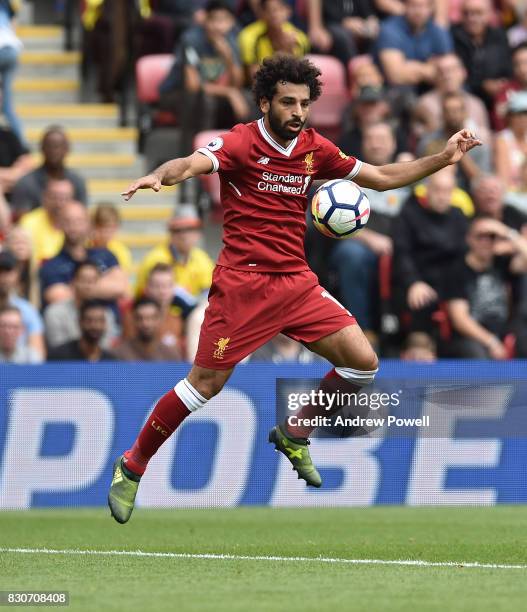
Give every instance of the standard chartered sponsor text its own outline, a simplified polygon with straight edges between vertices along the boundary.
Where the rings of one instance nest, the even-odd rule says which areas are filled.
[[[286,175],[276,174],[269,172],[262,172],[262,180],[257,183],[257,187],[259,191],[263,191],[288,194],[299,195],[305,193],[309,184],[311,178],[309,175],[305,176],[301,175],[294,175],[290,174]]]

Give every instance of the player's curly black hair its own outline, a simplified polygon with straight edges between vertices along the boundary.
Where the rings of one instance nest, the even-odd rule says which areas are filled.
[[[321,93],[321,83],[318,78],[321,74],[320,70],[307,59],[301,59],[287,55],[279,55],[265,59],[262,65],[255,75],[253,86],[253,96],[258,106],[262,97],[271,101],[276,92],[277,83],[281,81],[285,81],[296,84],[304,84],[308,86],[310,91],[310,100],[314,101],[318,99]]]

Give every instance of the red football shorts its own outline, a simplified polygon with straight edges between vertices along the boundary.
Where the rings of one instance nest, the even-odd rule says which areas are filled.
[[[290,273],[262,273],[236,270],[216,265],[209,294],[209,302],[201,329],[198,349],[195,360],[196,365],[212,369],[229,369],[270,340],[280,332],[297,341],[309,344],[356,322],[353,316],[319,284],[316,275],[310,271]]]

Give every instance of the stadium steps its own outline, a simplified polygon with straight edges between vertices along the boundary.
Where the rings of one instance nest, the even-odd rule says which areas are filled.
[[[109,127],[103,130],[96,127],[77,127],[68,129],[66,131],[72,144],[72,153],[77,154],[92,154],[105,153],[126,154],[135,156],[137,135],[137,129],[129,127],[125,128],[115,127]],[[36,150],[43,134],[44,130],[40,128],[33,127],[26,130],[26,136],[33,149]]]
[[[103,131],[109,128],[116,128],[118,121],[118,107],[113,104],[91,104],[69,103],[59,104],[35,103],[24,104],[18,102],[19,95],[15,91],[15,98],[17,111],[27,129],[43,129],[52,124],[58,124],[67,129],[72,129],[81,127],[90,128],[97,128]]]
[[[166,232],[159,233],[153,230],[147,232],[145,227],[140,233],[135,233],[128,231],[123,231],[118,234],[117,238],[123,242],[131,251],[134,254],[133,261],[138,264],[145,255],[153,248],[168,241]]]
[[[162,243],[166,242],[167,237],[166,233],[149,233],[143,232],[135,234],[131,233],[126,233],[122,232],[118,237],[124,244],[130,248],[149,249]]]
[[[112,178],[116,176],[122,176],[124,181],[129,180],[142,174],[143,172],[143,162],[134,155],[126,154],[102,153],[71,153],[67,159],[67,165],[81,174],[86,178]],[[40,164],[41,160],[41,155],[36,152],[33,156],[35,164]]]
[[[23,42],[25,51],[32,51],[61,52],[63,45],[63,30],[60,26],[50,25],[20,25],[16,27],[16,33]]]
[[[19,59],[19,71],[18,73],[20,78],[42,78],[43,76],[61,78],[74,79],[78,78],[81,56],[78,51],[50,51],[45,50],[23,50]]]
[[[125,234],[129,233],[136,235],[142,232],[157,234],[165,231],[166,223],[174,209],[177,189],[169,187],[163,187],[160,193],[155,193],[149,190],[138,191],[130,201],[125,202],[120,194],[127,187],[127,182],[111,179],[89,179],[88,184],[88,191],[90,195],[90,205],[92,206],[98,203],[112,203],[118,207],[122,220],[122,229]],[[133,253],[137,250],[132,238],[130,245]],[[145,247],[141,244],[140,251],[144,252]]]
[[[170,216],[176,200],[177,189],[167,188],[156,194],[146,191],[138,192],[130,202],[125,204],[120,193],[132,181],[144,173],[144,161],[136,152],[137,130],[118,126],[119,108],[112,104],[91,104],[79,102],[80,83],[79,79],[81,55],[78,51],[66,52],[62,50],[63,32],[59,26],[19,26],[17,31],[24,44],[14,89],[16,107],[25,129],[27,139],[34,153],[35,162],[39,162],[38,144],[44,129],[50,125],[59,125],[65,128],[71,140],[71,152],[67,163],[87,179],[90,206],[100,202],[109,202],[118,206],[123,220],[121,238],[131,249],[136,265],[146,251],[166,239],[165,222]]]

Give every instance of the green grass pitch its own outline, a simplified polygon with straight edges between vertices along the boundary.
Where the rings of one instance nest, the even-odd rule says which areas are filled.
[[[295,509],[247,508],[216,510],[138,510],[126,526],[117,525],[105,510],[46,510],[0,513],[0,590],[69,590],[71,610],[124,611],[270,611],[412,611],[521,611],[527,607],[527,508],[519,505],[483,508],[430,508],[384,507],[342,509]],[[206,553],[231,555],[235,558],[162,557],[6,552],[13,548],[23,549],[151,551],[195,555]],[[276,557],[323,557],[332,559],[419,560],[430,562],[461,562],[525,567],[486,568],[463,566],[424,566],[365,564],[280,559]],[[275,559],[244,559],[243,557],[271,557]]]

